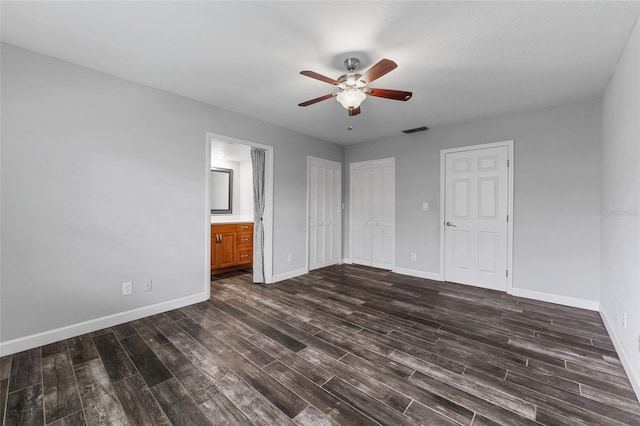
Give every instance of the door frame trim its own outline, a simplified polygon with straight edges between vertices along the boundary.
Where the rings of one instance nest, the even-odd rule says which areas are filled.
[[[444,236],[445,208],[445,168],[446,164],[445,159],[446,154],[451,153],[499,147],[507,147],[509,165],[508,170],[507,213],[509,218],[507,226],[507,269],[509,272],[507,278],[507,287],[506,292],[511,295],[513,287],[513,228],[514,218],[513,211],[514,189],[513,179],[514,173],[514,140],[503,141],[488,143],[444,149],[440,149],[440,220],[439,224],[440,238],[440,273],[441,281],[446,281],[445,272],[445,240]]]
[[[338,166],[339,196],[338,204],[339,208],[339,214],[340,222],[339,226],[338,251],[338,264],[343,264],[342,253],[342,237],[343,215],[343,184],[342,173],[343,163],[315,156],[307,155],[307,182],[306,219],[306,245],[305,268],[308,274],[310,266],[310,262],[309,258],[310,254],[310,237],[309,233],[310,217],[310,212],[309,208],[310,200],[310,184],[309,173],[311,161],[316,161],[321,163],[325,163],[329,165]]]
[[[264,236],[264,245],[263,249],[264,259],[264,271],[265,283],[273,283],[273,252],[274,196],[274,147],[272,146],[208,131],[206,134],[207,138],[206,149],[206,168],[207,172],[205,181],[206,183],[206,217],[207,227],[205,244],[207,256],[207,279],[206,290],[208,295],[210,290],[210,248],[211,221],[209,191],[209,178],[211,163],[211,141],[215,140],[244,145],[265,150],[265,207],[263,216]]]

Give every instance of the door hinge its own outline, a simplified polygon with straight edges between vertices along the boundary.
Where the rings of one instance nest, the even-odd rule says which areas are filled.
[[[506,277],[508,277],[508,269],[504,272],[506,272]]]
[[[509,216],[507,213],[506,218],[507,224],[509,221]]]
[[[510,165],[510,160],[507,160],[507,167],[511,166]]]

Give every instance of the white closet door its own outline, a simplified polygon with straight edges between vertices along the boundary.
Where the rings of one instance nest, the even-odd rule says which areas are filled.
[[[340,263],[341,257],[341,164],[332,161],[309,157],[308,164],[308,184],[309,262],[309,270]]]
[[[372,201],[371,205],[372,219],[372,266],[380,268],[391,269],[394,265],[394,252],[395,194],[395,179],[394,160],[392,159],[373,163],[371,169],[371,185]]]
[[[392,268],[394,264],[395,222],[395,159],[385,159],[351,164],[351,259],[353,263],[388,269]]]

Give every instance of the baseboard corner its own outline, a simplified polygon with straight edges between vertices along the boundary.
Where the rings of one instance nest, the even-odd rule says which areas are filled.
[[[527,298],[535,300],[557,304],[594,311],[599,311],[600,305],[598,301],[578,298],[531,290],[519,288],[511,288],[508,294],[519,297]]]
[[[617,353],[638,400],[640,403],[640,379],[634,375],[634,371],[631,367],[632,365],[625,352],[622,343],[615,332],[615,329],[604,310],[600,309],[599,312],[606,329]]]

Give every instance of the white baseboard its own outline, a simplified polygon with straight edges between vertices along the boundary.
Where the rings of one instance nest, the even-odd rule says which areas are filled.
[[[352,260],[349,258],[343,258],[342,261],[343,264],[352,264]]]
[[[441,274],[437,273],[430,272],[411,269],[405,268],[393,267],[392,272],[404,275],[428,279],[438,281],[442,281],[442,277]]]
[[[640,402],[640,379],[633,374],[634,370],[630,367],[632,365],[625,352],[622,343],[618,337],[612,324],[604,311],[600,310],[600,315],[614,346],[626,373],[635,392],[637,398]]]
[[[204,292],[193,295],[131,310],[98,318],[40,333],[3,342],[0,342],[0,356],[8,355],[59,341],[138,319],[201,302],[209,299],[208,294]]]
[[[300,268],[300,269],[287,272],[280,274],[274,275],[272,278],[272,283],[274,283],[288,279],[295,278],[295,277],[307,274],[309,272],[307,268]]]
[[[530,290],[518,288],[513,288],[507,293],[514,296],[521,297],[552,303],[595,311],[599,311],[600,306],[598,301],[577,298]]]

